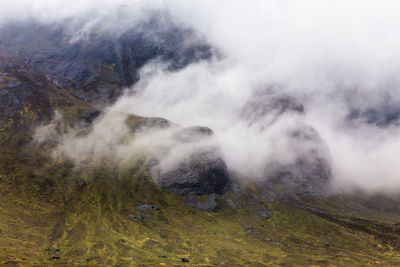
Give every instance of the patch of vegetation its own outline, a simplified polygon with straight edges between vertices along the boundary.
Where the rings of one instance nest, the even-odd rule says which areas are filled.
[[[45,144],[40,147],[31,145],[31,123],[41,116],[41,122],[51,121],[50,113],[38,113],[33,102],[24,104],[23,108],[4,121],[0,130],[0,265],[69,265],[88,266],[92,265],[149,266],[348,266],[372,265],[395,266],[400,262],[399,246],[400,230],[398,226],[399,214],[396,203],[382,196],[360,198],[312,197],[294,200],[271,201],[271,197],[249,181],[240,185],[232,185],[240,188],[217,198],[220,209],[215,212],[206,212],[195,209],[185,204],[183,198],[166,193],[154,184],[149,175],[144,161],[128,162],[118,170],[113,169],[106,161],[99,165],[87,164],[76,169],[71,162],[51,159],[48,151],[52,144]],[[65,127],[73,126],[79,115],[91,108],[89,104],[71,97],[67,91],[61,90],[49,97],[49,109],[60,108],[64,115]],[[136,128],[145,121],[141,118],[129,115],[126,122],[129,127]],[[190,262],[182,262],[183,257]]]
[[[333,265],[352,266],[367,264],[396,265],[400,260],[398,248],[377,237],[375,233],[381,231],[378,224],[370,224],[367,232],[355,218],[348,219],[357,227],[347,224],[345,219],[335,220],[289,202],[275,201],[267,204],[252,201],[243,196],[237,201],[239,208],[235,209],[230,207],[223,196],[218,199],[221,209],[215,212],[203,212],[185,205],[180,198],[163,192],[150,179],[144,167],[127,169],[116,177],[107,169],[94,169],[91,173],[93,179],[89,182],[71,177],[74,172],[67,164],[58,168],[59,173],[54,180],[27,180],[22,184],[1,175],[0,224],[0,264],[13,263],[22,265],[35,263],[46,264],[109,265],[136,266],[181,266],[184,257],[190,260],[185,266],[275,266]],[[256,208],[266,208],[272,213],[269,218],[261,217]],[[155,205],[161,209],[137,209],[142,204]],[[331,207],[329,215],[333,217],[340,213]],[[49,173],[57,171],[51,168],[45,171]],[[398,237],[398,232],[392,231],[393,237]],[[74,174],[78,176],[84,176],[83,172]],[[72,175],[63,178],[62,173]]]

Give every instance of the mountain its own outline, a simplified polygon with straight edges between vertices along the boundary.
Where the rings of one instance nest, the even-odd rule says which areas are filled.
[[[210,58],[212,54],[211,47],[198,39],[193,31],[175,25],[170,19],[155,15],[151,19],[119,35],[113,32],[101,29],[76,40],[66,25],[77,23],[69,20],[50,25],[32,21],[26,23],[14,24],[5,26],[0,29],[0,50],[5,54],[19,59],[26,64],[45,75],[59,85],[70,87],[74,95],[86,101],[93,101],[99,99],[103,101],[116,99],[120,95],[122,87],[128,87],[139,80],[139,69],[149,61],[157,59],[167,63],[170,70],[177,70],[193,62]]]
[[[177,124],[164,118],[145,117],[104,108],[117,99],[124,87],[134,85],[140,78],[140,67],[153,60],[161,61],[171,73],[197,61],[209,60],[214,56],[212,47],[197,38],[193,30],[181,28],[169,22],[165,25],[156,19],[116,36],[102,30],[74,42],[62,24],[24,23],[4,26],[0,31],[0,143],[0,265],[41,265],[202,266],[270,266],[338,265],[345,266],[374,264],[394,267],[400,260],[400,219],[399,198],[379,194],[369,195],[360,192],[345,194],[332,194],[327,189],[332,176],[329,150],[324,141],[315,129],[304,123],[295,124],[282,133],[288,137],[288,146],[300,145],[295,161],[289,163],[267,162],[261,179],[252,179],[228,165],[212,129],[205,126]],[[283,116],[304,116],[304,106],[294,97],[270,90],[262,90],[244,106],[240,116],[251,126],[261,133]],[[105,125],[113,134],[111,139],[97,134],[96,129]],[[123,127],[114,129],[112,122],[121,120]],[[187,150],[202,144],[198,150]]]

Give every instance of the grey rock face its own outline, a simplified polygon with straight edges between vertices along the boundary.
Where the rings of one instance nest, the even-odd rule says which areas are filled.
[[[165,119],[161,118],[149,118],[130,115],[124,121],[133,134],[139,132],[144,133],[154,131],[165,131],[165,144],[160,146],[153,155],[150,155],[147,160],[147,165],[150,171],[150,175],[157,184],[168,192],[179,195],[188,195],[223,194],[230,184],[230,176],[225,163],[223,157],[218,148],[207,143],[213,135],[213,131],[206,127],[197,126],[184,128],[172,123]],[[174,157],[174,153],[185,156],[177,160],[173,160],[173,167],[166,170],[161,166],[164,159]],[[205,145],[198,145],[203,142]]]
[[[267,186],[272,189],[277,195],[294,194],[305,194],[310,195],[324,193],[324,187],[329,181],[331,177],[331,173],[330,156],[328,148],[317,132],[310,126],[303,124],[298,124],[295,129],[288,133],[290,143],[289,147],[293,147],[293,151],[295,158],[293,162],[287,164],[283,164],[279,162],[274,162],[267,165],[265,170],[266,176]]]
[[[229,180],[230,180],[226,165],[221,156],[213,152],[209,151],[208,152],[194,153],[182,162],[179,163],[177,167],[170,171],[163,173],[156,174],[152,172],[161,187],[174,194],[180,195],[197,194],[199,195],[215,193],[219,194],[223,194],[229,184]]]
[[[191,195],[185,199],[185,203],[199,210],[211,212],[217,211],[219,208],[219,206],[217,202],[216,201],[216,194],[210,194],[204,199],[199,199],[199,196]]]
[[[162,159],[157,155],[148,160],[148,165],[150,169],[150,173],[154,180],[164,189],[171,193],[179,195],[199,195],[216,193],[217,194],[224,194],[230,183],[230,177],[221,153],[214,147],[207,147],[194,150],[183,159],[176,163],[175,167],[166,171],[159,167],[159,164]],[[212,132],[209,128],[203,127],[191,127],[178,130],[173,137],[178,147],[180,144],[190,145],[194,144],[212,136]],[[171,150],[175,149],[174,146],[166,149]]]
[[[99,110],[89,110],[81,115],[78,119],[76,123],[76,128],[80,129],[89,127],[93,122],[94,120],[100,116],[102,112]]]
[[[252,125],[261,121],[263,125],[262,128],[268,127],[272,124],[283,115],[291,113],[294,114],[304,114],[304,108],[302,104],[295,98],[287,95],[279,94],[266,90],[268,91],[263,91],[257,92],[251,100],[244,107],[241,116],[249,122],[249,125]]]
[[[380,99],[378,103],[371,104],[367,106],[359,106],[351,107],[349,112],[346,117],[347,122],[351,124],[364,123],[382,128],[393,126],[400,126],[400,100],[395,100],[390,97]]]
[[[287,144],[287,151],[293,159],[287,162],[283,162],[278,159],[265,165],[264,178],[260,183],[264,186],[268,188],[271,194],[277,197],[289,194],[318,194],[324,192],[324,187],[331,177],[330,154],[328,148],[317,132],[310,126],[294,119],[291,127],[287,128],[283,133],[282,140],[286,140]],[[250,101],[245,107],[242,114],[249,122],[249,126],[256,125],[262,131],[266,130],[279,120],[283,118],[284,115],[289,114],[300,116],[304,113],[304,109],[301,103],[291,96],[281,95],[269,91],[262,93],[255,94],[254,100]]]
[[[138,216],[133,214],[129,214],[130,219],[136,222],[138,222],[142,219]]]
[[[151,60],[157,59],[169,64],[169,69],[173,71],[184,67],[191,63],[201,60],[210,58],[212,53],[210,46],[198,40],[192,30],[176,26],[168,16],[159,16],[155,15],[137,26],[127,30],[118,36],[109,31],[100,29],[79,40],[71,41],[70,29],[65,25],[81,25],[73,19],[53,24],[42,24],[32,21],[22,23],[3,25],[0,29],[0,50],[9,56],[15,57],[44,75],[58,86],[72,88],[74,95],[87,101],[114,99],[121,93],[121,87],[130,86],[139,80],[139,69]]]
[[[144,204],[142,205],[141,205],[137,207],[137,211],[142,212],[148,210],[160,210],[160,208],[156,205]]]
[[[44,75],[33,70],[28,66],[12,58],[0,56],[0,78],[3,80],[0,83],[0,117],[7,118],[20,111],[25,107],[30,107],[36,114],[38,119],[49,115],[53,112],[50,99],[60,99],[60,88],[47,80]]]

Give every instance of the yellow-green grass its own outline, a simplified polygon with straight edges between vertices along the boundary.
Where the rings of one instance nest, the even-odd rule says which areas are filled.
[[[373,233],[369,233],[300,208],[293,204],[276,201],[266,204],[254,203],[242,196],[237,202],[240,207],[233,210],[221,196],[218,200],[221,209],[216,212],[205,212],[194,209],[184,204],[182,198],[165,193],[152,183],[145,171],[127,173],[117,178],[107,177],[107,171],[99,171],[97,178],[78,188],[71,183],[66,186],[56,182],[44,190],[40,187],[21,185],[2,176],[2,189],[0,197],[0,264],[12,263],[19,265],[74,264],[78,265],[165,266],[264,266],[302,266],[306,265],[323,266],[353,266],[375,264],[390,266],[397,265],[400,261],[400,255],[396,248],[378,238]],[[158,205],[161,210],[148,210],[142,214],[136,210],[137,206],[145,203]],[[271,218],[264,219],[252,208],[262,206],[272,212]],[[134,221],[129,215],[135,215],[142,220]],[[185,256],[190,262],[184,263],[180,260]],[[51,259],[57,254],[60,259]]]

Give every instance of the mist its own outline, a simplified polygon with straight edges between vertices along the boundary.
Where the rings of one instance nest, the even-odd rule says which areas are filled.
[[[71,39],[80,38],[98,27],[117,32],[133,27],[154,10],[167,14],[179,25],[191,28],[217,51],[213,59],[192,64],[180,70],[171,72],[163,63],[156,60],[141,69],[139,82],[131,88],[114,104],[105,110],[105,115],[95,123],[90,134],[84,137],[72,135],[65,138],[59,148],[76,160],[87,152],[91,155],[108,152],[110,146],[122,158],[153,147],[154,140],[169,142],[165,132],[146,135],[126,147],[114,142],[126,132],[123,113],[154,117],[162,117],[182,126],[200,125],[210,127],[215,133],[213,146],[218,146],[224,156],[227,166],[253,179],[263,179],[266,166],[279,162],[291,163],[304,154],[304,150],[314,149],[312,142],[300,146],[287,137],[287,133],[301,125],[313,127],[326,145],[332,168],[331,186],[335,190],[345,191],[360,188],[368,192],[397,192],[400,185],[399,159],[396,152],[400,149],[399,104],[400,37],[397,32],[400,27],[400,18],[397,13],[400,5],[397,1],[267,1],[173,1],[119,1],[11,1],[4,1],[0,23],[34,19],[48,24],[72,18],[85,22],[71,25]],[[266,92],[267,97],[286,95],[294,97],[304,108],[304,112],[286,112],[277,115],[274,110],[252,124],[243,114],[246,104],[258,98],[258,92]],[[192,150],[185,145],[180,151]]]

